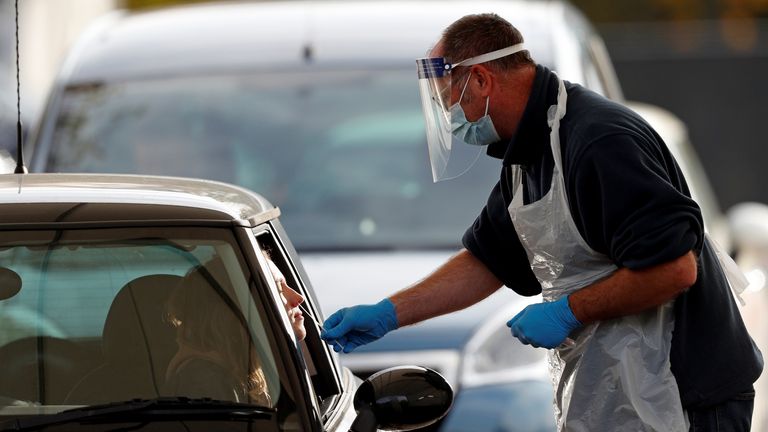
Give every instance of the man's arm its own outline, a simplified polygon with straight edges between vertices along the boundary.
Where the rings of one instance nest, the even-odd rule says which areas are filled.
[[[575,317],[583,324],[639,313],[650,308],[661,305],[675,298],[695,283],[697,276],[697,264],[693,252],[689,252],[674,260],[644,269],[636,270],[621,268],[609,277],[570,295],[569,303]]]
[[[480,261],[464,248],[427,277],[413,285],[389,297],[395,307],[399,327],[416,323],[434,317],[466,308],[484,299],[496,291],[502,286],[502,282]]]
[[[513,335],[522,342],[537,347],[554,348],[563,343],[571,332],[578,327],[595,321],[604,320],[635,314],[668,302],[695,283],[697,275],[697,265],[693,252],[688,252],[682,256],[668,262],[640,270],[621,268],[608,277],[591,285],[555,301],[535,304],[525,308],[507,323]]]
[[[338,310],[325,320],[321,338],[333,344],[335,351],[350,352],[359,346],[375,341],[394,329],[467,307],[485,298],[499,288],[503,284],[483,264],[466,250],[462,250],[431,274],[419,282],[373,305],[359,305]]]

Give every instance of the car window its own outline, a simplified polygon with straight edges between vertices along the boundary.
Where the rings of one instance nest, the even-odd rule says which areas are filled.
[[[322,319],[310,292],[299,276],[289,257],[289,253],[284,250],[271,228],[263,226],[255,230],[257,242],[264,258],[263,272],[272,276],[267,282],[275,293],[279,293],[287,316],[284,325],[295,334],[296,344],[301,354],[301,361],[304,365],[308,375],[312,391],[317,397],[319,408],[324,416],[330,415],[330,411],[335,405],[342,390],[337,364],[331,356],[329,346],[319,338]]]
[[[8,414],[3,406],[13,404],[16,412],[25,407],[84,405],[165,396],[204,397],[277,408],[286,418],[296,408],[286,391],[286,376],[264,305],[252,294],[261,282],[251,276],[231,230],[220,228],[146,228],[125,228],[3,231],[0,241],[0,265],[7,274],[16,274],[21,282],[20,291],[0,296],[0,402],[0,416]]]

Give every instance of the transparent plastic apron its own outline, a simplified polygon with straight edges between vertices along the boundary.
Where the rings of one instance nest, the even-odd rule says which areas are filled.
[[[671,372],[669,356],[674,323],[673,302],[669,303],[644,313],[590,324],[574,331],[570,336],[574,343],[566,344],[549,351],[550,373],[555,391],[555,412],[559,431],[688,431],[687,419],[681,405],[677,384]],[[567,96],[562,79],[559,84],[557,105],[549,108],[550,143],[555,162],[550,190],[542,199],[528,205],[523,205],[520,167],[515,165],[513,173],[517,186],[508,210],[518,235],[527,252],[530,264],[541,285],[544,301],[554,301],[610,275],[618,269],[607,257],[591,249],[580,235],[571,216],[565,192],[559,141],[559,124],[565,113]]]

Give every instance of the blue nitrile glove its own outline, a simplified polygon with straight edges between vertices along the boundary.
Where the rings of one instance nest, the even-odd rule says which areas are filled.
[[[535,347],[554,348],[563,343],[571,332],[582,325],[575,317],[568,303],[568,295],[556,301],[533,304],[528,306],[507,322],[507,326],[511,328],[512,335],[518,338],[522,343],[531,345]]]
[[[393,303],[387,298],[374,305],[361,305],[340,309],[325,320],[320,337],[333,346],[336,352],[342,351],[346,353],[350,352],[359,346],[375,341],[391,331],[398,328],[396,313]]]

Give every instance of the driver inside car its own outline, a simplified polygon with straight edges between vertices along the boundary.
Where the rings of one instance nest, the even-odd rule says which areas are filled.
[[[166,391],[178,396],[201,397],[252,403],[265,406],[273,406],[259,358],[239,310],[233,303],[214,274],[220,274],[221,261],[210,261],[206,266],[197,266],[184,277],[172,294],[168,303],[167,318],[177,331],[177,342],[179,349],[170,362],[166,374]],[[302,341],[306,336],[303,316],[299,306],[304,300],[303,296],[289,286],[282,272],[270,258],[268,252],[263,251],[297,340]]]
[[[208,397],[213,399],[249,403],[262,406],[273,406],[260,360],[241,312],[218,282],[205,266],[198,266],[187,273],[171,295],[167,307],[167,316],[171,325],[176,327],[178,350],[167,367],[165,388],[166,394],[189,397]]]

